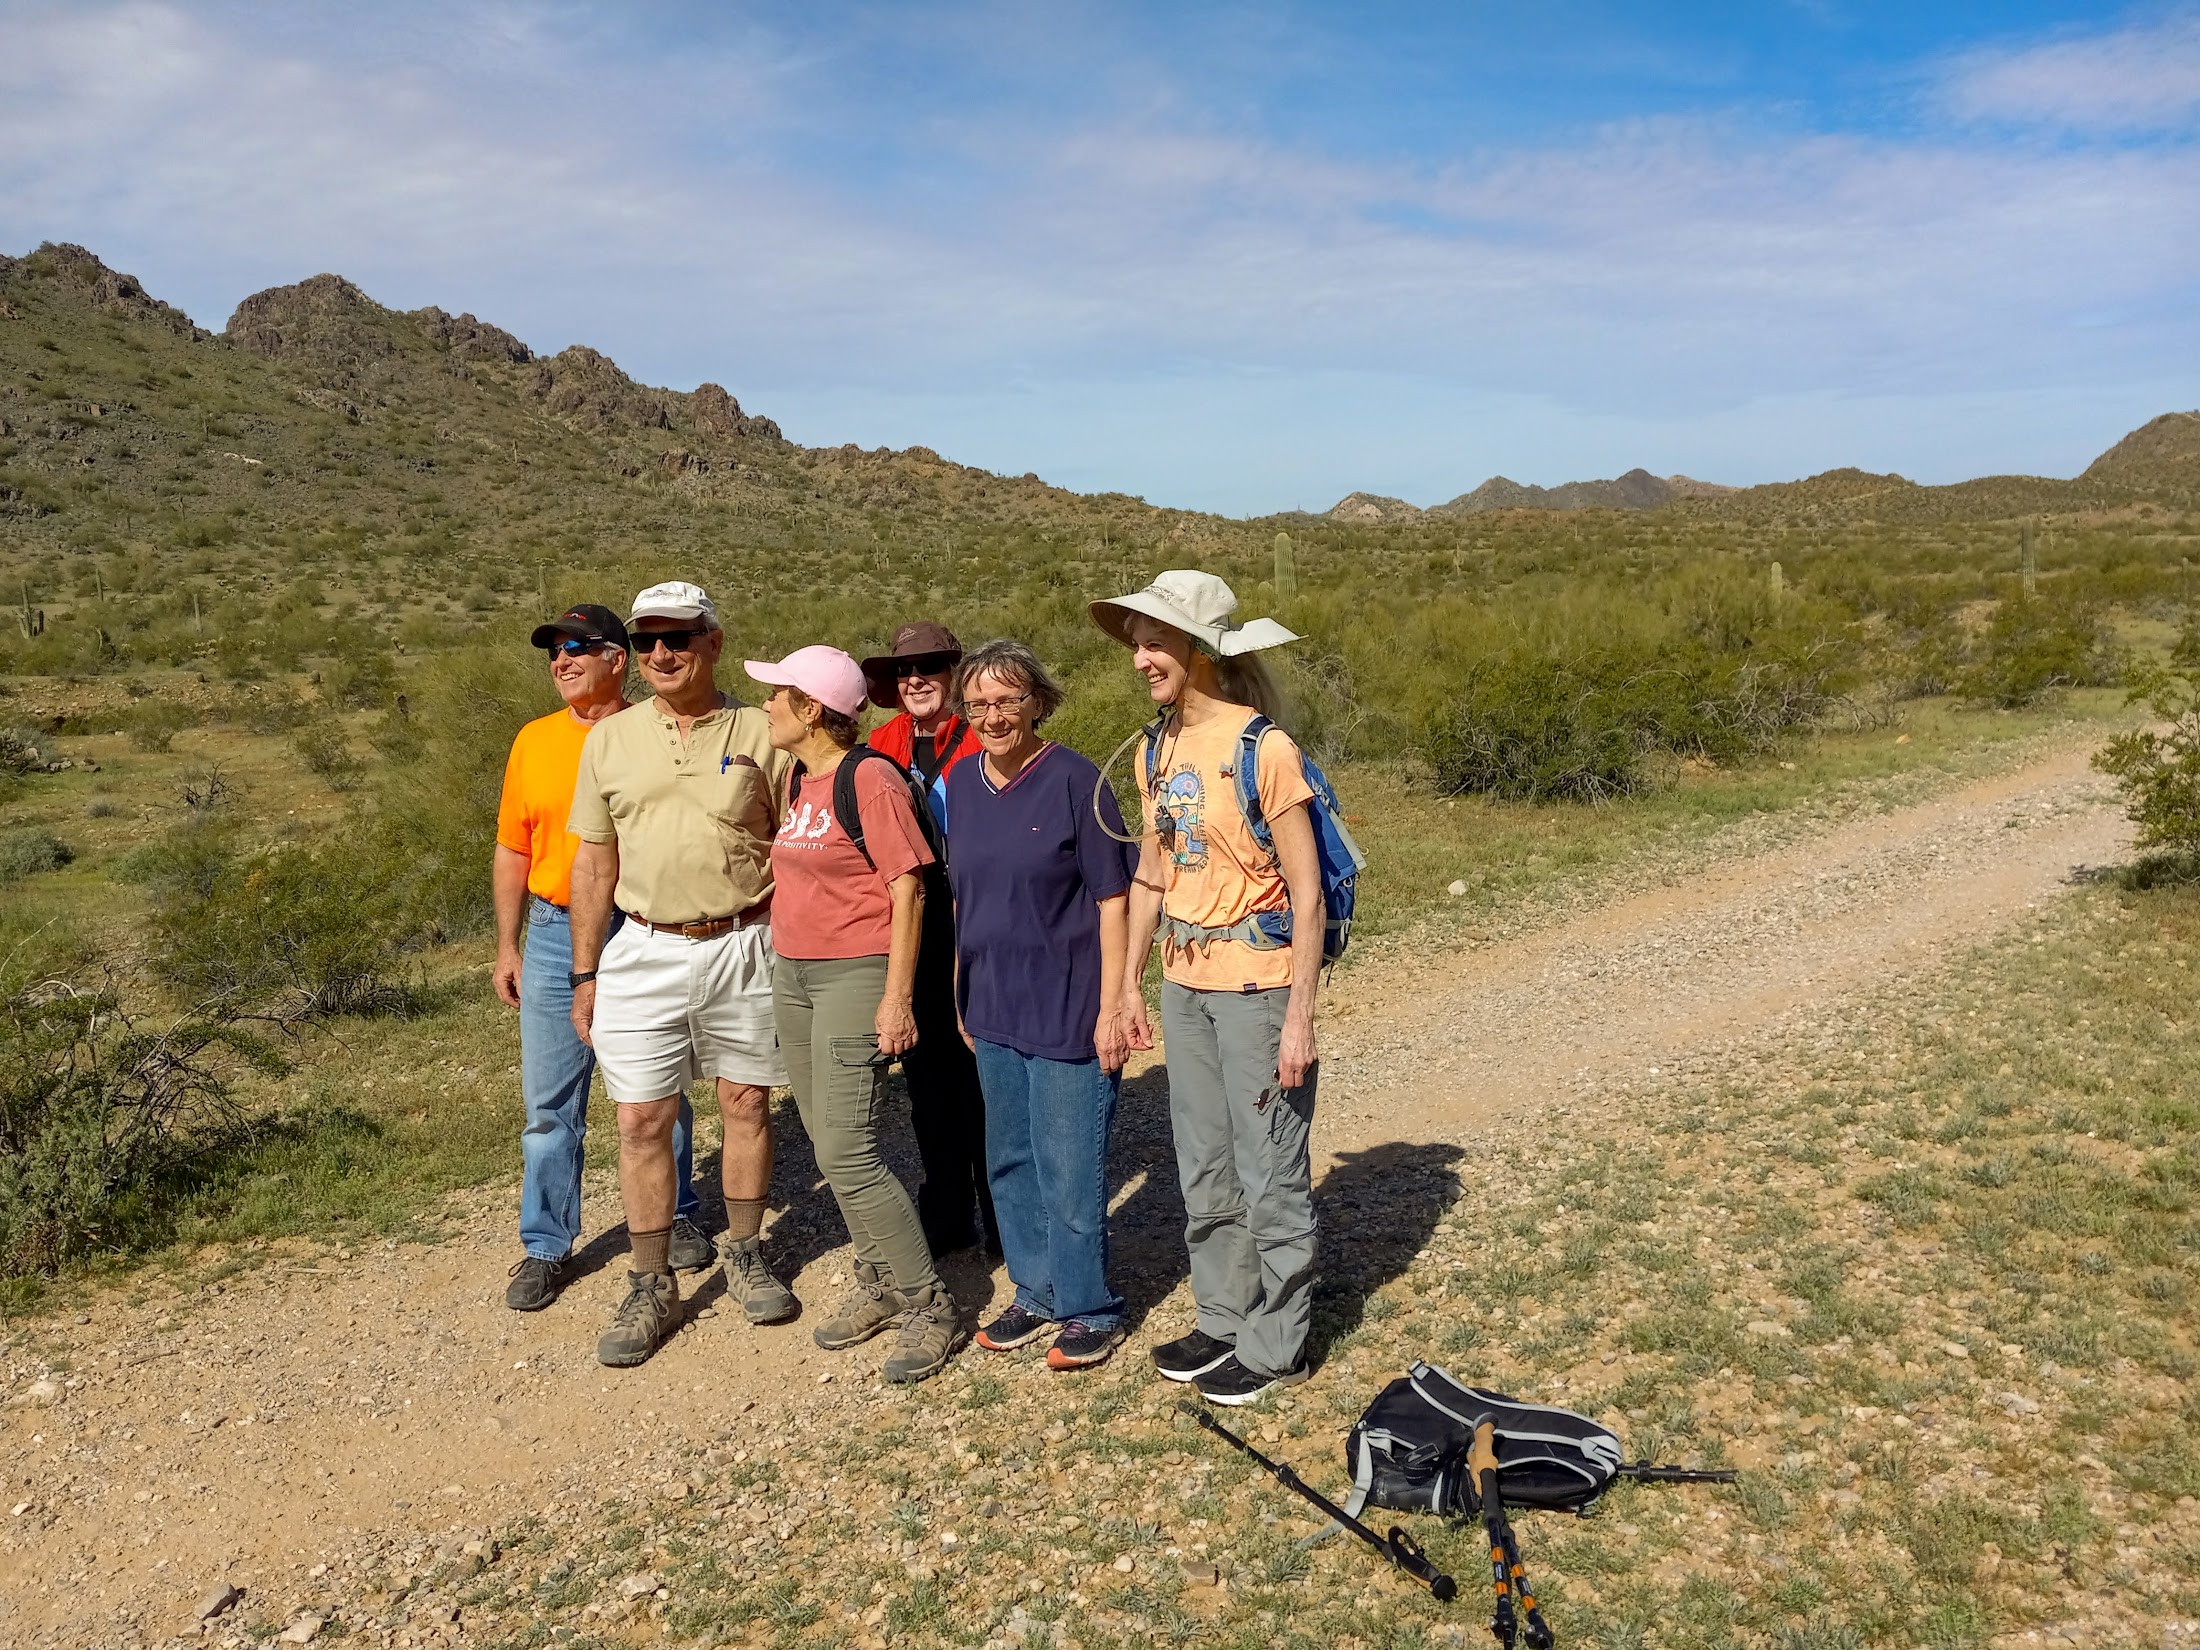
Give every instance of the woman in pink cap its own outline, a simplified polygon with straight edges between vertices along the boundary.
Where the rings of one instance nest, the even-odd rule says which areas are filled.
[[[963,1338],[956,1307],[940,1279],[913,1203],[879,1149],[879,1093],[885,1068],[914,1045],[913,986],[923,918],[923,869],[936,860],[908,778],[898,763],[858,742],[866,684],[853,657],[818,644],[800,649],[777,663],[747,661],[748,675],[773,689],[766,701],[770,744],[794,757],[787,805],[773,851],[774,1006],[778,1037],[802,1119],[856,1248],[856,1292],[812,1337],[828,1351],[853,1346],[899,1321],[898,1344],[883,1366],[887,1380],[913,1383],[939,1371]]]

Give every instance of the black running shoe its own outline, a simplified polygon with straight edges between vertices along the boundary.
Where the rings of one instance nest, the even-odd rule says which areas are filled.
[[[550,1259],[528,1255],[511,1268],[505,1302],[509,1308],[519,1311],[536,1311],[547,1307],[556,1299],[562,1286],[566,1258]]]
[[[1052,1325],[1050,1320],[1030,1312],[1012,1302],[1005,1310],[978,1332],[976,1342],[987,1351],[1004,1352],[1021,1347],[1042,1336]]]
[[[1165,1378],[1179,1382],[1188,1382],[1216,1368],[1232,1357],[1234,1349],[1230,1343],[1211,1336],[1196,1328],[1192,1332],[1177,1340],[1154,1347],[1150,1355],[1158,1370]]]
[[[1073,1319],[1065,1325],[1047,1356],[1049,1368],[1059,1371],[1078,1369],[1103,1363],[1110,1357],[1115,1346],[1125,1338],[1121,1328],[1101,1328]]]
[[[1233,1354],[1216,1367],[1197,1378],[1197,1389],[1212,1403],[1228,1406],[1249,1405],[1273,1389],[1301,1383],[1308,1378],[1309,1369],[1303,1360],[1289,1372],[1273,1375],[1256,1371],[1243,1364]]]

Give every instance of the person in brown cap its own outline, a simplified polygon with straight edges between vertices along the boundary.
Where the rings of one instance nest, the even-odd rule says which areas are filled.
[[[901,1060],[911,1099],[912,1125],[925,1177],[916,1201],[927,1240],[935,1256],[967,1248],[981,1238],[997,1252],[998,1234],[987,1180],[983,1100],[974,1057],[962,1038],[955,1008],[955,939],[953,905],[942,866],[930,867],[914,1002],[919,1039]],[[913,621],[898,627],[889,652],[861,661],[869,698],[878,708],[897,713],[868,737],[869,745],[888,754],[916,777],[930,801],[944,841],[946,827],[945,778],[958,763],[982,751],[977,735],[952,702],[953,684],[963,651],[953,632],[935,621]]]

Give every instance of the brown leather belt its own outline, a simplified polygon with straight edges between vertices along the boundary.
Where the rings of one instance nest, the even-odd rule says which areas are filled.
[[[671,934],[694,940],[702,940],[751,926],[768,919],[770,909],[768,901],[742,913],[681,923],[660,923],[629,914],[627,919],[655,932]]]

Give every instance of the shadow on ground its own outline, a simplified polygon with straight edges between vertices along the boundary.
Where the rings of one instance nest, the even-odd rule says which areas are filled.
[[[1314,1188],[1320,1243],[1309,1354],[1317,1365],[1331,1345],[1360,1326],[1368,1298],[1409,1268],[1460,1191],[1454,1166],[1464,1153],[1459,1146],[1398,1141],[1343,1154]],[[1110,1153],[1110,1272],[1126,1301],[1128,1326],[1132,1331],[1187,1278],[1183,1203],[1178,1189],[1165,1068],[1157,1066],[1123,1084]],[[847,1242],[847,1232],[790,1098],[775,1107],[776,1156],[767,1251],[782,1276],[791,1278]],[[969,1249],[940,1259],[942,1275],[967,1314],[983,1316],[993,1305],[993,1256]],[[882,1120],[887,1162],[913,1195],[922,1181],[904,1091],[897,1081],[889,1089]],[[582,1277],[625,1256],[626,1230],[618,1225],[598,1235],[575,1254],[574,1273]],[[714,1232],[724,1226],[718,1155],[699,1155],[695,1169],[705,1226]],[[805,1287],[810,1295],[839,1285],[814,1278]],[[1156,1326],[1172,1337],[1191,1325]]]

